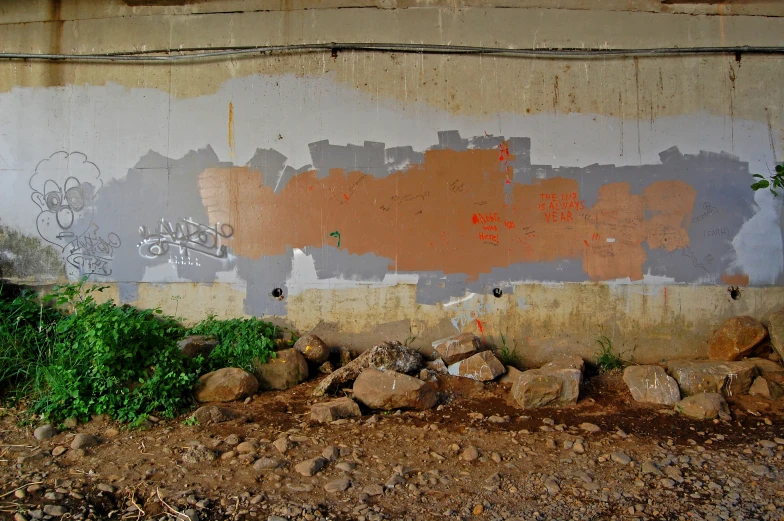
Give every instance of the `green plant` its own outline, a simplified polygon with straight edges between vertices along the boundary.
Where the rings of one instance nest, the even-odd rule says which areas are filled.
[[[775,166],[775,173],[766,179],[763,175],[757,174],[752,175],[759,180],[752,184],[751,187],[755,192],[761,189],[769,189],[774,196],[778,196],[778,192],[773,188],[784,189],[784,164],[780,164]]]
[[[417,336],[413,334],[413,328],[411,324],[409,327],[409,336],[404,340],[403,345],[407,347],[410,347],[413,342],[417,339]]]
[[[596,362],[599,368],[603,372],[607,372],[622,368],[624,366],[624,362],[619,353],[616,353],[611,340],[605,335],[603,335],[595,341],[600,345],[595,354],[596,358]]]
[[[34,393],[31,410],[53,420],[69,417],[85,418],[92,414],[107,414],[118,421],[141,423],[153,410],[166,417],[172,417],[180,409],[190,403],[189,391],[200,370],[197,364],[183,357],[176,345],[185,329],[171,317],[164,316],[160,309],[138,309],[127,305],[117,306],[111,300],[99,305],[90,293],[104,290],[99,286],[84,290],[85,278],[78,283],[58,287],[44,300],[55,300],[58,305],[67,305],[73,312],[58,319],[55,337],[48,362],[40,368],[37,388]]]
[[[13,400],[17,400],[29,394],[37,385],[37,381],[41,375],[41,369],[51,357],[58,321],[63,317],[59,311],[42,305],[33,291],[24,290],[12,297],[5,286],[0,286],[0,395]]]
[[[180,422],[184,425],[189,426],[196,426],[200,424],[198,420],[195,416],[191,416]]]
[[[500,333],[501,343],[500,348],[496,346],[495,353],[499,360],[506,366],[512,366],[519,369],[522,369],[523,364],[519,353],[517,349],[517,341],[514,342],[514,346],[510,349],[505,336],[503,332]]]
[[[209,371],[225,367],[238,367],[252,372],[255,360],[264,364],[270,357],[274,357],[274,340],[277,335],[277,328],[273,324],[254,317],[247,319],[239,319],[219,320],[211,314],[208,318],[198,323],[187,332],[192,335],[206,335],[216,337],[218,344],[206,361]]]

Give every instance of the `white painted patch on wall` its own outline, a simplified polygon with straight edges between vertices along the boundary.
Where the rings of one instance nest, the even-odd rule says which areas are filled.
[[[381,281],[368,281],[354,280],[337,277],[323,278],[318,277],[313,256],[307,254],[301,249],[293,248],[291,276],[286,281],[289,296],[294,296],[300,294],[308,289],[343,289],[363,287],[389,287],[401,284],[418,284],[419,274],[403,274],[387,273]]]

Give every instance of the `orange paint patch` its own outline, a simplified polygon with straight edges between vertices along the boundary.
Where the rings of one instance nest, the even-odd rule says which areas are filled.
[[[646,256],[641,243],[670,251],[690,245],[687,230],[696,194],[694,188],[681,181],[655,181],[640,194],[631,194],[627,182],[601,186],[596,204],[586,208],[577,180],[564,178],[536,180],[530,185],[514,184],[504,190],[508,170],[499,164],[498,150],[432,150],[425,152],[424,161],[381,179],[333,168],[327,177],[319,179],[314,170],[295,175],[277,195],[270,186],[263,186],[261,173],[242,167],[208,169],[199,176],[200,191],[211,222],[231,223],[235,231],[229,246],[238,254],[254,258],[285,253],[288,248],[321,247],[334,229],[347,239],[341,248],[353,254],[373,253],[397,261],[389,268],[404,271],[442,271],[446,273],[465,273],[474,280],[481,273],[490,273],[493,268],[524,262],[553,261],[566,258],[582,258],[584,270],[594,281],[628,277],[639,281]]]
[[[747,286],[749,283],[749,276],[744,274],[723,274],[721,277],[722,282],[730,286]]]

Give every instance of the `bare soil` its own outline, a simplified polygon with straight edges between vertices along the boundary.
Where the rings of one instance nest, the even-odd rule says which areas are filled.
[[[467,379],[443,376],[436,382],[443,404],[430,411],[376,412],[363,410],[363,417],[324,425],[309,422],[310,406],[318,400],[310,395],[319,380],[313,380],[286,391],[261,393],[246,403],[223,404],[239,413],[237,420],[206,426],[186,425],[186,416],[133,429],[98,418],[38,443],[33,434],[34,425],[20,425],[23,414],[17,409],[0,409],[0,519],[35,519],[45,505],[58,505],[65,514],[50,519],[186,519],[186,513],[201,520],[294,519],[376,520],[383,519],[784,519],[784,403],[744,395],[731,400],[732,421],[695,421],[675,414],[670,407],[642,405],[633,401],[618,373],[594,376],[586,382],[577,406],[523,410],[510,403],[507,388],[498,383],[484,384]],[[303,476],[293,468],[297,463],[321,455],[326,447],[336,447],[341,455],[313,476]],[[259,449],[249,456],[223,456],[236,448],[232,436],[258,442]],[[69,449],[75,433],[93,434],[101,443],[84,451]],[[189,463],[182,459],[197,445],[206,445],[215,460]],[[256,470],[252,462],[264,456],[284,459],[288,464],[276,470]],[[344,492],[327,492],[323,486],[341,477],[351,481]],[[271,442],[286,435],[294,446],[282,455]],[[469,445],[477,448],[480,458],[467,462],[459,456]],[[643,462],[654,462],[662,475],[642,473]],[[600,432],[587,432],[580,427],[585,421],[599,426]],[[613,453],[628,455],[632,463],[618,462]],[[340,469],[340,462],[357,464],[353,470]],[[584,453],[574,452],[575,441],[584,444]],[[389,481],[397,472],[399,484]]]

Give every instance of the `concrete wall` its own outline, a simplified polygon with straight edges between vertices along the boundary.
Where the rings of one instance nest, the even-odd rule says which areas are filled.
[[[494,344],[503,332],[530,364],[563,350],[591,356],[600,334],[610,335],[618,348],[642,362],[704,354],[709,331],[729,315],[750,314],[761,319],[784,303],[784,256],[780,204],[770,193],[750,191],[751,174],[772,172],[784,144],[784,69],[781,56],[730,55],[571,59],[340,52],[238,57],[187,64],[127,64],[0,62],[0,266],[4,278],[42,284],[90,273],[91,280],[110,283],[112,298],[141,306],[156,306],[194,321],[211,312],[220,316],[263,315],[360,350],[381,339],[416,338],[415,347],[460,331],[472,331]],[[658,47],[780,45],[784,6],[773,2],[673,3],[650,0],[459,2],[448,1],[206,2],[120,0],[0,2],[0,51],[82,53],[190,47],[325,42],[427,43],[508,47]],[[731,299],[727,287],[741,285],[740,300]]]

